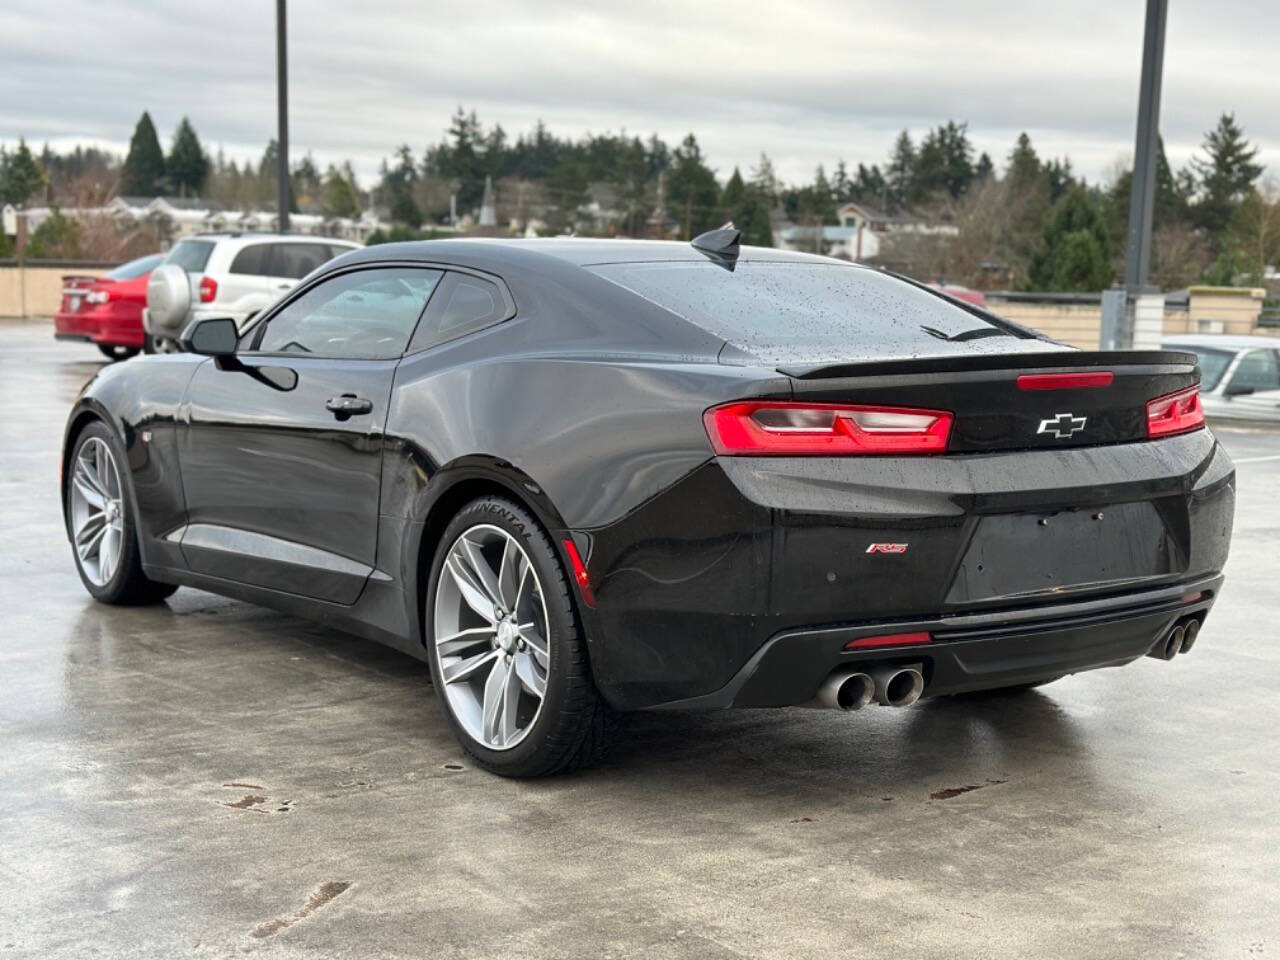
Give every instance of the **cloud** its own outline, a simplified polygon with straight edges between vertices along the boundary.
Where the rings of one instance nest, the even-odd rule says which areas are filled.
[[[321,163],[351,158],[366,181],[399,142],[419,150],[441,139],[452,111],[461,104],[515,135],[542,119],[561,136],[620,129],[675,141],[692,130],[722,176],[768,152],[785,178],[807,179],[819,162],[882,162],[898,129],[918,133],[945,119],[967,120],[976,146],[1002,161],[1018,131],[1026,129],[1043,155],[1068,156],[1090,180],[1105,176],[1118,158],[1131,153],[1142,39],[1143,4],[1087,0],[1072,4],[906,2],[891,4],[829,0],[637,3],[493,0],[423,4],[396,0],[360,5],[319,0],[294,1],[289,12],[291,135],[295,153],[311,150]],[[207,145],[255,160],[275,130],[274,6],[264,0],[227,0],[199,8],[180,2],[105,3],[75,0],[51,8],[45,0],[8,0],[0,14],[0,62],[6,63],[6,96],[0,104],[0,139],[105,144],[123,152],[139,112],[149,109],[165,139],[186,113]],[[1267,160],[1280,160],[1280,115],[1273,109],[1278,87],[1268,61],[1279,39],[1269,2],[1225,0],[1196,10],[1178,3],[1170,13],[1161,126],[1173,164],[1184,163],[1222,110],[1234,110]]]

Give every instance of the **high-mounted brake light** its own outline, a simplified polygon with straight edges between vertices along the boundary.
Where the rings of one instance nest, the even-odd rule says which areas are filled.
[[[200,302],[205,303],[213,302],[216,297],[217,289],[217,283],[213,278],[206,276],[202,276],[199,282],[199,294]]]
[[[1017,376],[1017,385],[1020,390],[1027,391],[1060,390],[1065,389],[1096,388],[1109,386],[1114,380],[1114,372],[1106,371],[1047,374],[1031,374]]]
[[[1177,392],[1153,399],[1146,404],[1148,437],[1155,438],[1188,432],[1203,427],[1205,419],[1197,385]]]
[[[715,453],[727,456],[817,456],[930,454],[945,452],[953,419],[951,412],[925,409],[861,405],[816,404],[769,401],[730,402],[707,410],[703,421]]]

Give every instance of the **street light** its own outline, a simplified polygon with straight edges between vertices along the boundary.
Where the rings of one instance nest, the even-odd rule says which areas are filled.
[[[290,187],[288,127],[287,78],[286,5],[286,0],[276,0],[277,52],[278,139],[278,229],[281,234],[289,231],[289,209]]]

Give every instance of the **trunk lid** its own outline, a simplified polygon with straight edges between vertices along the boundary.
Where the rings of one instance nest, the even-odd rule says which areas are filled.
[[[792,378],[795,399],[826,403],[875,404],[951,411],[955,417],[947,453],[1090,446],[1147,440],[1147,402],[1194,385],[1200,380],[1193,354],[1169,351],[1057,352],[956,356],[779,366],[778,371]]]

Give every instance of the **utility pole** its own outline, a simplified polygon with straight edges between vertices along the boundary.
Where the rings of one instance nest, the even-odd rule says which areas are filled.
[[[289,160],[287,74],[286,5],[286,0],[276,0],[278,128],[278,228],[280,233],[287,233],[289,229],[290,181]]]
[[[1126,292],[1132,298],[1148,286],[1149,275],[1156,169],[1159,139],[1159,118],[1165,36],[1168,10],[1168,0],[1147,0],[1142,67],[1128,227],[1125,279]]]

